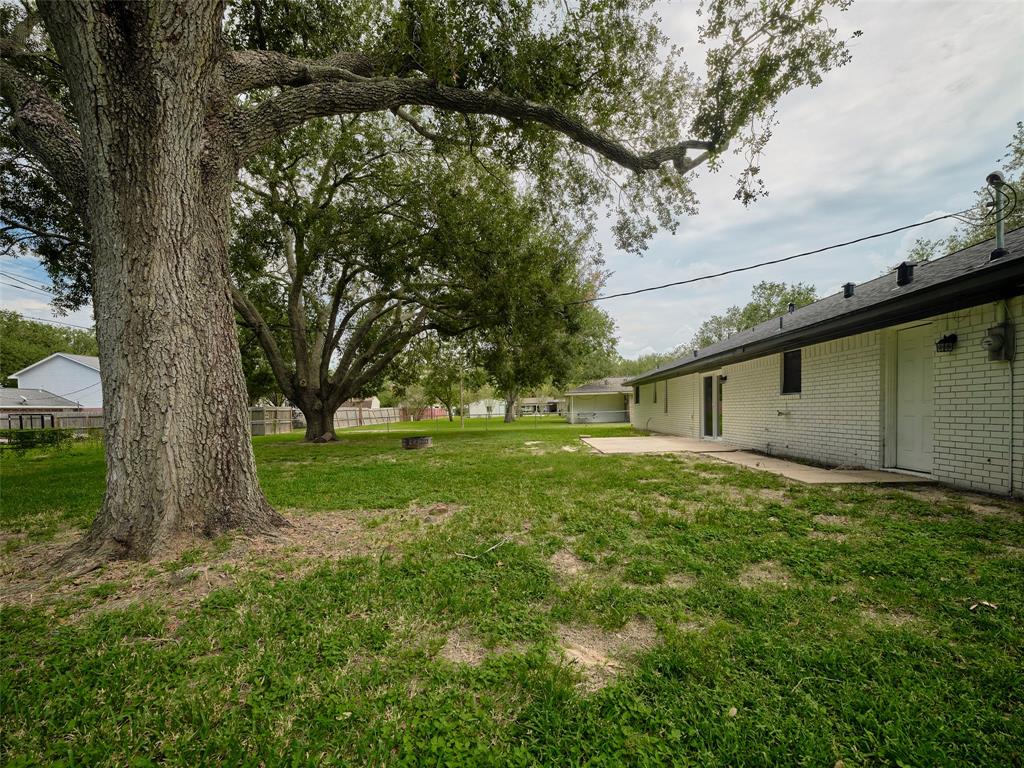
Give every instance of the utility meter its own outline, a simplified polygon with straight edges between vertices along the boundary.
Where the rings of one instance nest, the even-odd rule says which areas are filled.
[[[982,346],[988,353],[988,360],[993,361],[1010,361],[1013,357],[1013,329],[1009,323],[1003,323],[988,330],[982,341]]]

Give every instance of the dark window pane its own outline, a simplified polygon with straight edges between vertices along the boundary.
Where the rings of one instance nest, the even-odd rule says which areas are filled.
[[[782,386],[781,390],[783,394],[800,393],[802,390],[802,364],[801,349],[784,352],[783,357]]]
[[[703,435],[710,437],[714,435],[713,379],[713,377],[704,377],[703,382],[703,413],[704,417],[703,422],[704,424]]]
[[[640,386],[638,385],[634,387],[634,400],[636,404],[640,404]]]

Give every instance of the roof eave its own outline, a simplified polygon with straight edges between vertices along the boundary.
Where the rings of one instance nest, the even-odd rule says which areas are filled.
[[[712,355],[684,362],[666,369],[655,369],[628,380],[629,385],[644,384],[716,368],[724,364],[736,363],[788,349],[831,340],[952,311],[993,300],[1015,296],[1024,292],[1024,259],[1014,258],[1000,264],[995,262],[989,269],[906,294],[811,325],[802,327]]]
[[[67,355],[68,354],[58,352],[50,355],[24,368],[9,375],[7,379],[16,379],[22,374],[56,357],[61,357],[69,361],[77,364],[89,370],[99,373],[99,369]]]

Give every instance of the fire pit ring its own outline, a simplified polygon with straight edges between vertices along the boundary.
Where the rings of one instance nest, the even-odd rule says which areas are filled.
[[[410,450],[427,448],[432,446],[432,436],[411,436],[411,437],[402,437],[402,445],[403,449]]]

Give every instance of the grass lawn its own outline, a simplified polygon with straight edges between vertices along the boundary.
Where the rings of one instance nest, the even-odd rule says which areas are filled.
[[[807,486],[699,456],[599,456],[580,446],[578,434],[627,434],[627,426],[568,426],[547,420],[505,426],[492,420],[461,431],[444,422],[413,428],[434,433],[435,448],[404,453],[384,428],[344,433],[337,444],[305,445],[294,435],[255,439],[260,476],[269,499],[296,524],[276,541],[224,537],[163,562],[114,564],[78,579],[44,579],[36,569],[87,525],[103,494],[102,453],[96,444],[75,445],[67,454],[3,457],[0,478],[3,549],[0,761],[5,765],[574,765],[1022,765],[1024,748],[1024,515],[1019,504],[921,487]]]

